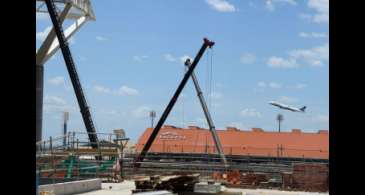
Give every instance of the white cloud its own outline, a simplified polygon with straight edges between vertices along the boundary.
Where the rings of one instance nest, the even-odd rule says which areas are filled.
[[[295,98],[286,96],[282,96],[279,98],[279,102],[288,103],[286,104],[290,103],[293,103],[299,101]]]
[[[251,129],[249,128],[241,122],[231,122],[230,124],[229,122],[227,126],[231,127],[235,127],[241,130],[247,130]]]
[[[176,60],[177,59],[170,54],[165,54],[164,57],[165,60],[171,62],[175,62]]]
[[[51,31],[52,27],[53,26],[49,26],[47,27],[43,30],[44,31],[38,32],[36,34],[36,39],[40,41],[44,41],[46,38],[49,32]]]
[[[181,57],[180,56],[180,61],[184,64],[186,60],[186,59],[190,58],[188,59],[193,60],[190,56],[186,55],[185,55]]]
[[[133,59],[136,61],[141,62],[147,58],[149,57],[144,55],[142,56],[133,56]]]
[[[329,122],[329,116],[327,115],[322,114],[312,117],[312,121],[315,122],[320,123],[324,123],[328,124]]]
[[[206,0],[206,4],[207,2],[209,6],[213,9],[220,12],[235,12],[236,10],[235,6],[229,3],[228,1],[224,0]]]
[[[273,56],[269,58],[267,62],[268,66],[272,68],[280,68],[284,69],[291,68],[295,68],[299,66],[296,61],[295,59],[286,59],[279,57]]]
[[[296,0],[272,0],[275,2],[282,3],[286,3],[292,5],[296,5],[296,3],[297,5]]]
[[[327,62],[329,58],[329,44],[327,43],[321,46],[315,47],[314,47],[310,49],[301,49],[293,50],[289,52],[289,56],[297,60],[301,60],[307,63],[312,66],[323,66],[326,60]]]
[[[94,89],[97,93],[108,94],[116,95],[127,96],[135,96],[139,95],[139,91],[135,89],[124,85],[122,86],[118,89],[111,89],[107,87],[100,85],[96,85],[95,84]]]
[[[266,87],[266,83],[262,81],[261,80],[258,84],[259,87]]]
[[[305,84],[299,83],[295,85],[295,88],[298,89],[302,89],[308,86]]]
[[[127,86],[122,86],[122,88],[121,86],[117,92],[117,94],[122,95],[130,96],[134,96],[139,95],[139,94],[138,90],[137,90],[133,88],[131,88]]]
[[[143,106],[139,107],[132,111],[132,116],[136,117],[137,118],[145,118],[149,117],[149,113],[152,109],[150,107],[146,106]]]
[[[65,100],[57,96],[52,96],[46,95],[44,99],[44,104],[57,105],[64,105],[66,104]]]
[[[278,89],[282,87],[281,84],[274,82],[269,82],[267,83],[263,81],[261,81],[257,83],[258,86],[262,88],[269,87],[274,89]]]
[[[66,111],[73,112],[77,112],[78,110],[79,109],[75,106],[77,105],[72,106],[68,105],[64,99],[60,97],[56,96],[54,96],[46,95],[44,99],[44,106],[43,108],[45,113],[57,113]]]
[[[244,64],[251,64],[255,62],[256,58],[257,57],[253,54],[249,53],[244,53],[246,54],[242,54],[240,58],[240,62]]]
[[[119,111],[115,110],[109,110],[101,109],[102,110],[98,110],[96,113],[105,119],[109,120],[110,119],[114,119],[121,118],[119,117],[125,116],[126,113],[123,113]]]
[[[281,85],[275,82],[270,82],[268,85],[270,88],[277,89],[281,88]]]
[[[317,23],[328,23],[329,19],[329,0],[309,0],[308,3],[308,7],[313,9],[317,12],[312,18],[313,21]]]
[[[324,33],[320,33],[312,32],[308,33],[304,32],[302,32],[298,34],[300,35],[298,36],[305,38],[328,38],[328,34]]]
[[[260,118],[261,117],[261,113],[256,110],[257,109],[249,108],[245,108],[247,109],[243,109],[240,113],[240,116],[245,117],[256,117]]]
[[[319,67],[324,66],[325,63],[328,62],[329,58],[329,45],[330,44],[326,43],[322,45],[308,49],[298,49],[289,51],[288,54],[289,55],[287,59],[279,57],[274,56],[270,57],[268,61],[267,62],[268,66],[272,68],[294,68],[298,67],[302,64],[311,65],[309,66]]]
[[[50,78],[48,81],[49,84],[57,86],[60,85],[65,85],[65,81],[64,77],[60,76],[55,76],[57,77]]]
[[[104,41],[109,40],[105,37],[101,36],[96,36],[96,40],[100,41]]]
[[[311,20],[312,19],[312,15],[308,14],[305,14],[303,13],[299,15],[300,18],[304,20]]]
[[[97,86],[94,86],[95,91],[98,93],[110,94],[111,92],[112,91],[108,88],[100,85],[95,85]]]
[[[266,0],[265,5],[266,9],[268,9],[270,11],[274,11],[276,8],[275,4],[281,3],[282,4],[296,5],[297,4],[295,0]]]
[[[308,7],[309,7],[316,10],[316,11],[321,13],[325,13],[329,11],[329,0],[309,0],[308,3]]]
[[[212,92],[210,95],[212,99],[219,100],[217,99],[222,99],[223,98],[223,94],[222,94],[218,92]]]
[[[274,5],[273,4],[272,0],[267,0],[265,3],[266,10],[267,9],[271,11],[274,11],[275,9]]]
[[[309,0],[307,6],[311,9],[313,9],[315,13],[313,14],[301,14],[300,16],[301,18],[309,20],[315,23],[328,23],[329,21],[329,0]]]

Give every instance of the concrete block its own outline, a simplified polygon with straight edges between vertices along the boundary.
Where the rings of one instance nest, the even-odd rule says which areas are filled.
[[[40,192],[45,191],[53,191],[57,195],[69,195],[78,193],[82,193],[90,191],[97,190],[101,189],[101,179],[91,179],[89,180],[85,180],[69,182],[61,183],[54,184],[42,185],[39,186],[39,190]]]
[[[196,183],[194,186],[194,192],[205,193],[217,193],[221,191],[221,184],[217,183],[211,184],[200,182],[201,183]]]

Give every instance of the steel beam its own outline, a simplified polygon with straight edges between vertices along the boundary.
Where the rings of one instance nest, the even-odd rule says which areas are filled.
[[[44,76],[44,66],[37,65],[36,68],[36,142],[38,142],[42,140],[42,128],[43,110],[43,87],[44,80],[43,82]]]
[[[56,35],[54,31],[54,27],[49,33],[46,39],[41,46],[36,55],[36,63],[39,64],[43,64],[57,52],[60,46],[58,40],[56,39]],[[64,33],[65,33],[66,40],[69,40],[83,25],[87,22],[87,18],[84,16],[79,18],[76,21],[66,29]],[[62,24],[66,17],[66,15],[70,12],[68,11],[72,8],[71,4],[67,4],[60,16],[60,21]]]
[[[70,4],[79,11],[81,12],[79,13],[69,13],[71,14],[66,17],[72,19],[81,17],[82,16],[87,16],[88,18],[89,19],[94,21],[96,18],[93,10],[91,4],[90,0],[54,0],[55,3],[66,4]],[[47,10],[41,10],[40,8],[35,11],[42,13],[47,13]],[[43,2],[46,0],[35,0],[38,2]]]
[[[75,21],[75,22],[66,29],[64,33],[65,35],[66,40],[68,40],[69,41],[72,36],[87,22],[87,17],[83,16]],[[46,55],[42,62],[45,62],[55,54],[58,50],[60,46],[60,45],[57,39],[55,39],[52,43],[49,50],[48,50]]]

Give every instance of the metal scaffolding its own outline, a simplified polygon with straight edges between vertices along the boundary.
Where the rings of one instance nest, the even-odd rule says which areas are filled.
[[[36,158],[36,164],[38,175],[41,184],[62,182],[67,181],[79,180],[98,177],[110,181],[120,181],[122,178],[121,167],[120,163],[124,148],[129,139],[124,137],[120,137],[114,133],[97,133],[100,140],[98,148],[92,148],[93,143],[89,141],[88,133],[80,132],[69,132],[65,135],[55,137],[51,137],[47,140],[40,141],[36,143],[37,147]]]

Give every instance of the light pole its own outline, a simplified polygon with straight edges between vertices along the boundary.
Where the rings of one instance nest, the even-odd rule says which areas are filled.
[[[281,123],[284,119],[283,115],[282,114],[278,114],[276,118],[276,119],[278,122],[278,130],[280,134],[281,128]]]
[[[64,135],[63,141],[63,145],[66,146],[67,132],[67,122],[69,119],[69,112],[65,111],[63,114],[63,137]]]
[[[151,128],[155,127],[154,126],[154,118],[156,117],[156,113],[153,109],[152,111],[150,111],[149,115],[151,119]]]

